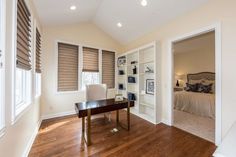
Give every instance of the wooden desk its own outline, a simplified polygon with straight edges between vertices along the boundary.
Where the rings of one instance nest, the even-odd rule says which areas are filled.
[[[82,118],[82,135],[84,139],[88,146],[91,145],[91,115],[93,115],[108,112],[117,110],[116,111],[116,123],[117,127],[118,125],[128,130],[130,130],[130,107],[132,107],[134,106],[134,102],[132,101],[128,101],[128,100],[124,98],[124,100],[119,102],[115,102],[115,99],[108,99],[95,101],[91,101],[78,103],[75,104],[75,109],[77,114],[79,118]],[[127,108],[127,126],[125,127],[119,123],[119,110],[126,108]],[[85,129],[85,117],[87,117],[87,128],[85,132]]]

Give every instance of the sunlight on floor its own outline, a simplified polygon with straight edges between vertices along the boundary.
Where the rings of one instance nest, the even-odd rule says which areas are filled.
[[[71,121],[62,121],[64,122],[59,122],[48,126],[44,128],[40,129],[39,134],[40,134],[52,131],[55,129],[56,129],[61,126],[65,125],[67,123]]]

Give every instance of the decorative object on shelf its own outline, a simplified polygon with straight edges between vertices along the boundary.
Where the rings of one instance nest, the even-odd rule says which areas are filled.
[[[139,62],[135,61],[131,61],[131,64],[137,64]]]
[[[124,73],[125,75],[124,70],[119,70],[118,73],[119,71],[119,75],[124,75]]]
[[[154,95],[154,79],[146,79],[146,94]]]
[[[136,97],[134,93],[128,93],[128,100],[132,101],[136,101]]]
[[[136,83],[136,81],[135,77],[129,76],[128,77],[128,83]]]
[[[147,65],[145,65],[145,73],[154,73],[154,70],[150,67]]]
[[[117,64],[118,67],[123,66],[126,64],[126,56],[120,56],[122,57],[118,57]]]
[[[123,101],[123,97],[122,94],[116,94],[115,96],[115,100],[116,102]]]
[[[137,74],[137,67],[135,65],[133,69],[133,74]]]
[[[120,83],[119,85],[118,83],[118,89],[120,90],[124,90],[124,85]]]

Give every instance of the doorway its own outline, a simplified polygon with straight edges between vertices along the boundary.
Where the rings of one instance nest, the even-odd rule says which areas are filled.
[[[174,66],[174,44],[188,39],[203,35],[207,33],[213,32],[214,34],[215,55],[215,69],[214,73],[215,73],[214,79],[215,83],[215,91],[214,95],[215,95],[214,101],[215,99],[214,120],[214,128],[215,126],[214,133],[214,142],[217,146],[221,141],[221,38],[220,25],[218,24],[216,25],[210,26],[197,31],[192,32],[188,34],[178,37],[169,41],[169,56],[170,54],[169,60],[171,64],[169,71],[170,73],[168,74],[170,79],[168,80],[171,82],[169,87],[168,90],[168,96],[170,100],[168,104],[168,115],[170,125],[174,125],[174,112],[175,94],[174,90],[175,86],[174,81],[176,83],[175,77]]]

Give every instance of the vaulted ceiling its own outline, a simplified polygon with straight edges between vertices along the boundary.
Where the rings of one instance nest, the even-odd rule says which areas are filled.
[[[76,24],[82,22],[92,22],[114,38],[122,44],[126,44],[145,34],[175,18],[192,10],[195,8],[200,6],[209,0],[147,0],[147,6],[140,5],[140,0],[33,0],[41,21],[44,26],[55,25],[63,25]],[[75,5],[77,9],[73,11],[69,9],[71,5]],[[122,23],[123,27],[119,28],[117,26],[118,22]]]

